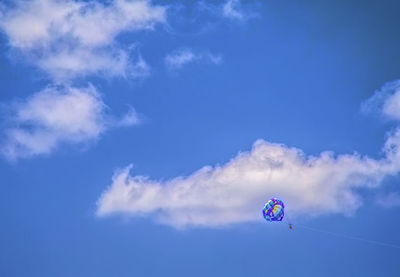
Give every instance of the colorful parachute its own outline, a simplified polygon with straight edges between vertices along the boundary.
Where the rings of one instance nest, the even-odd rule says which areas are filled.
[[[271,198],[265,205],[263,209],[263,214],[264,218],[268,221],[281,221],[284,217],[284,206],[285,208],[283,201],[280,200],[276,198]]]

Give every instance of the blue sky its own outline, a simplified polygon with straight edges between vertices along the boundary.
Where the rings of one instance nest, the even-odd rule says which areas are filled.
[[[399,276],[399,249],[341,237],[342,235],[400,245],[399,229],[400,191],[398,186],[400,166],[400,91],[398,1],[127,1],[77,1],[35,0],[31,1],[4,1],[0,6],[0,186],[0,276],[263,276],[277,274],[284,276]],[[275,196],[282,198],[295,228],[292,232],[285,224],[266,223],[260,214],[264,202]],[[308,228],[332,232],[338,236],[313,231]]]

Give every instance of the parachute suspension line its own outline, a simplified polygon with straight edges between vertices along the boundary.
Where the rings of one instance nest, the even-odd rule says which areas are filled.
[[[349,236],[344,234],[336,233],[328,231],[310,227],[298,224],[295,224],[296,227],[300,227],[308,230],[325,234],[348,239],[353,240],[355,240],[368,243],[385,247],[389,247],[393,248],[400,249],[400,246],[398,245],[388,243],[372,240],[362,238],[353,236]],[[289,225],[294,225],[292,224],[291,224]]]
[[[293,230],[293,224],[289,217],[287,212],[286,211],[284,218],[284,222],[288,225],[291,230]]]
[[[400,249],[399,245],[392,244],[384,242],[372,240],[367,239],[338,233],[328,231],[310,227],[295,223],[289,219],[288,214],[284,212],[285,206],[283,201],[275,197],[270,199],[266,202],[262,211],[263,216],[266,221],[271,222],[282,222],[289,225],[290,230],[293,230],[293,227],[300,227],[308,230],[325,234],[329,235],[343,238],[351,240],[356,240],[362,242],[368,243],[385,247],[389,247],[393,248]]]

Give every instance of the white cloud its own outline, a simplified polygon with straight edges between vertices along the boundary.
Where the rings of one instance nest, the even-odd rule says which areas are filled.
[[[241,4],[239,0],[227,0],[225,4],[224,4],[222,8],[223,12],[223,16],[232,19],[239,20],[243,20],[245,17],[243,13],[240,9],[240,6]]]
[[[102,100],[100,95],[92,85],[85,88],[61,87],[49,87],[35,94],[25,101],[11,105],[11,116],[12,120],[9,127],[4,131],[6,139],[1,148],[1,152],[7,159],[14,160],[21,158],[27,158],[36,155],[49,153],[55,149],[62,143],[82,143],[97,139],[104,131],[113,126],[125,126],[139,123],[137,119],[135,122],[134,114],[130,112],[120,120],[122,124],[107,114],[105,105]]]
[[[240,153],[226,164],[219,166],[206,166],[188,176],[181,176],[165,181],[160,181],[141,176],[132,176],[130,172],[131,166],[116,172],[110,186],[102,195],[98,201],[97,215],[102,216],[118,213],[122,213],[134,216],[147,215],[162,223],[176,227],[199,226],[212,227],[260,220],[260,209],[268,198],[275,196],[283,198],[286,203],[289,214],[296,216],[305,216],[335,213],[350,215],[362,204],[362,199],[358,192],[360,188],[377,188],[386,176],[397,174],[400,170],[400,128],[387,137],[382,158],[374,159],[355,154],[339,155],[335,156],[332,152],[324,152],[317,156],[307,156],[299,149],[260,140],[256,141],[251,151]]]
[[[400,80],[396,81],[390,82],[386,84],[379,90],[375,92],[373,96],[362,104],[362,111],[366,113],[378,113],[388,119],[393,120],[400,121]]]
[[[125,127],[139,124],[141,121],[136,111],[136,110],[131,107],[130,107],[129,111],[120,119],[116,121],[115,125],[118,126],[123,126]]]
[[[243,23],[249,19],[253,18],[258,16],[255,11],[258,7],[257,1],[251,1],[229,0],[221,1],[214,3],[207,1],[197,1],[197,7],[200,12],[206,12],[207,14],[219,19],[226,20],[241,22]]]
[[[395,120],[400,120],[400,89],[398,88],[397,88],[394,94],[390,95],[384,102],[383,107],[383,114],[389,118]]]
[[[259,140],[254,145],[252,151],[241,153],[225,165],[212,167],[207,166],[187,177],[181,176],[168,181],[158,181],[139,176],[130,176],[128,167],[116,173],[110,186],[98,201],[98,215],[102,216],[114,213],[125,213],[133,215],[151,214],[157,221],[177,227],[192,225],[207,226],[218,226],[259,220],[261,208],[268,197],[277,196],[283,198],[287,204],[289,214],[299,216],[332,213],[352,214],[362,203],[355,189],[365,187],[376,187],[387,174],[393,174],[399,170],[400,152],[386,150],[386,159],[376,160],[356,155],[341,155],[335,158],[332,153],[326,152],[317,157],[305,156],[301,150]],[[400,144],[400,130],[393,137],[397,148]],[[392,163],[391,157],[396,158]]]
[[[378,205],[383,207],[386,208],[391,208],[400,206],[400,193],[396,192],[392,192],[385,194],[381,194],[377,196],[375,200]]]
[[[148,67],[142,59],[132,59],[129,52],[121,48],[115,39],[122,32],[154,29],[156,24],[165,22],[166,11],[164,7],[151,5],[150,1],[142,0],[136,1],[118,0],[102,3],[96,1],[52,0],[35,0],[31,1],[18,1],[15,6],[3,9],[3,14],[0,19],[0,27],[9,39],[11,46],[18,49],[34,63],[47,72],[56,80],[84,76],[97,73],[103,73],[130,77],[144,76],[148,71]]]
[[[213,64],[220,64],[222,61],[222,57],[219,55],[215,55],[208,52],[196,52],[188,48],[176,50],[168,54],[165,58],[165,63],[168,68],[174,70],[180,69],[184,66],[191,63],[200,62],[208,63]]]

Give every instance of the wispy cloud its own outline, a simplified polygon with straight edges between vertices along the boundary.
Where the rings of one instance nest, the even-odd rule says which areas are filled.
[[[389,192],[391,193],[383,194],[379,194],[376,198],[375,200],[378,205],[385,208],[391,208],[400,206],[400,193],[396,192]]]
[[[289,214],[299,216],[335,213],[349,215],[362,205],[362,199],[358,192],[358,188],[377,188],[386,176],[400,172],[400,129],[396,129],[387,139],[383,148],[383,155],[381,159],[374,159],[356,154],[335,155],[331,152],[324,152],[317,156],[308,156],[299,149],[261,140],[256,141],[251,151],[240,153],[226,164],[212,167],[206,166],[188,176],[181,176],[165,181],[152,180],[147,177],[131,175],[129,166],[115,173],[111,185],[98,200],[97,215],[102,216],[118,213],[133,215],[150,215],[159,222],[176,227],[195,226],[211,227],[260,220],[260,209],[267,198],[277,195],[286,201]],[[399,104],[400,98],[392,97],[400,90],[397,86],[386,101],[392,101],[393,106]]]
[[[114,123],[115,127],[116,126],[126,127],[136,125],[140,123],[141,123],[141,121],[140,117],[134,108],[130,107],[128,111],[121,119],[117,119]]]
[[[199,12],[204,12],[216,18],[224,20],[235,21],[240,22],[244,22],[250,19],[258,16],[256,9],[259,8],[258,1],[250,1],[230,0],[221,1],[216,3],[212,3],[209,1],[201,1],[197,2],[197,5]]]
[[[400,121],[400,80],[396,81],[390,82],[384,85],[380,91],[375,92],[373,96],[362,104],[361,108],[363,113],[370,113],[382,115],[385,119],[394,120]]]
[[[239,0],[229,0],[227,1],[226,1],[222,8],[222,12],[223,16],[232,19],[238,20],[242,20],[246,17],[241,9],[241,4]]]
[[[114,0],[103,3],[95,1],[82,1],[34,0],[32,1],[19,1],[13,6],[3,6],[0,21],[0,28],[8,37],[10,46],[22,52],[26,58],[57,80],[62,80],[94,74],[103,73],[113,76],[137,77],[147,74],[149,68],[140,56],[134,59],[129,51],[123,48],[117,43],[116,38],[122,32],[145,30],[153,30],[156,24],[166,22],[166,11],[164,7],[152,5],[150,1],[142,0],[137,1],[119,0]]]
[[[165,57],[165,63],[168,68],[172,70],[177,70],[191,63],[198,63],[219,64],[223,61],[221,55],[217,55],[206,52],[201,52],[195,51],[189,48],[184,48],[182,49],[176,50],[172,52]]]
[[[14,103],[9,110],[9,116],[12,120],[4,131],[6,140],[1,144],[1,153],[7,158],[11,160],[16,160],[20,158],[27,158],[36,155],[49,153],[63,143],[77,144],[95,140],[107,129],[114,126],[126,126],[140,123],[135,112],[131,111],[121,119],[116,119],[107,114],[107,109],[98,91],[92,86],[82,88],[66,87],[49,87],[35,94],[27,100]]]

